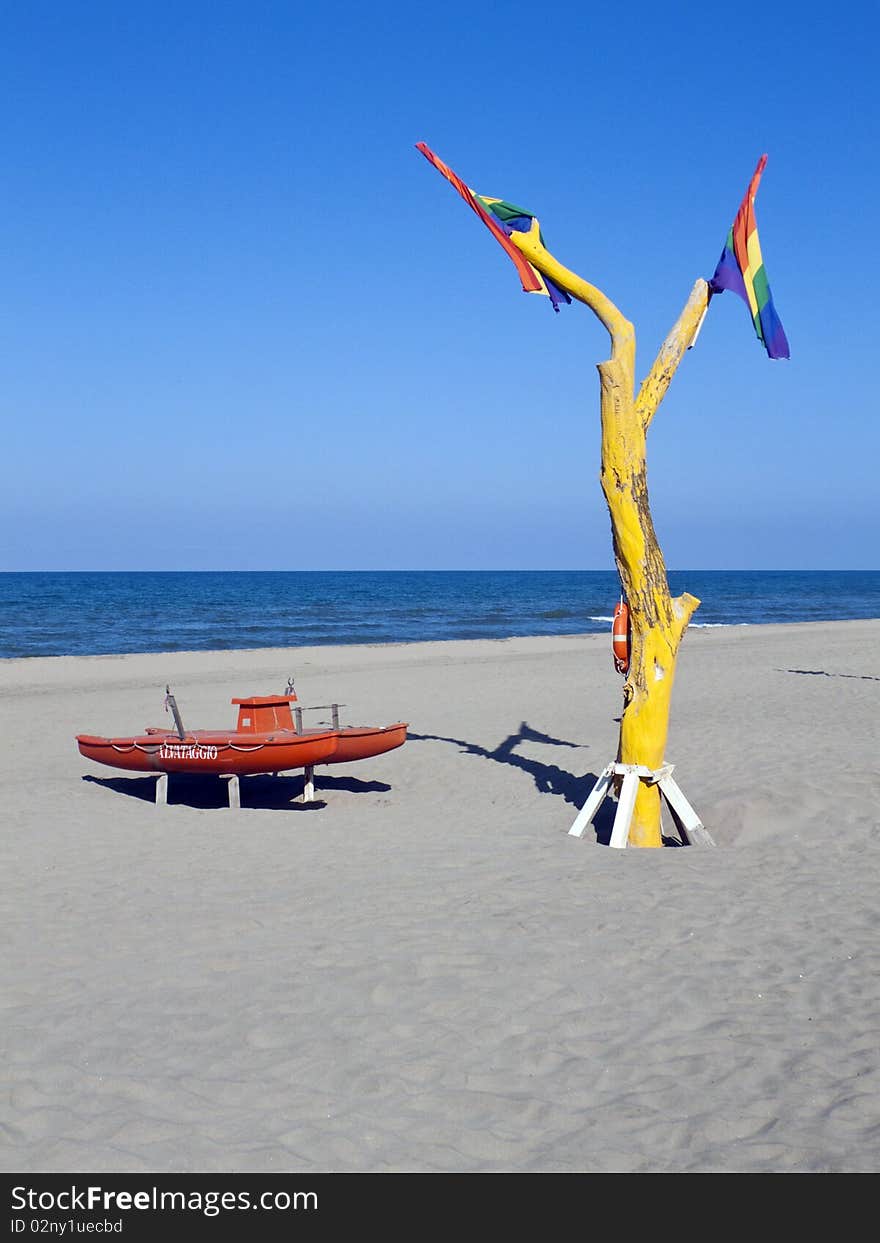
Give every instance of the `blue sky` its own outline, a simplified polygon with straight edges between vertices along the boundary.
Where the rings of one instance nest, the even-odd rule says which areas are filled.
[[[418,5],[186,3],[7,3],[0,18],[0,219],[0,404],[3,422],[0,569],[611,568],[610,527],[599,485],[598,363],[607,355],[607,334],[578,304],[554,316],[546,299],[524,295],[506,256],[412,144],[423,139],[475,188],[534,210],[556,257],[602,288],[636,324],[641,378],[698,276],[709,277],[759,154],[770,154],[756,207],[762,247],[777,308],[792,346],[791,362],[769,362],[734,294],[714,299],[696,349],[687,354],[649,434],[651,510],[670,568],[877,568],[880,564],[876,379],[878,187],[877,6],[856,0],[845,11],[778,2],[749,25],[730,6],[699,3]]]

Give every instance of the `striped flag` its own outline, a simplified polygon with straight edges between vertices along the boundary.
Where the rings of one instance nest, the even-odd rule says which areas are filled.
[[[529,232],[535,219],[532,214],[503,200],[479,195],[471,189],[423,143],[419,142],[415,146],[425,157],[453,186],[484,223],[511,259],[517,269],[524,291],[548,296],[557,312],[561,302],[572,303],[569,295],[536,269],[523,255],[508,236],[513,232]],[[543,246],[543,238],[539,232],[539,238]]]
[[[758,338],[764,345],[770,359],[790,358],[788,341],[774,306],[759,243],[754,205],[759,183],[768,158],[765,153],[760,159],[727,238],[723,252],[709,285],[714,294],[727,289],[736,292],[746,303],[749,308]]]

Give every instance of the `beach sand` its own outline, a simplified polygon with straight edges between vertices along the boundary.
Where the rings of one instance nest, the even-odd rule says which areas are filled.
[[[363,1171],[874,1171],[880,1163],[880,1019],[878,745],[880,621],[689,630],[680,653],[667,758],[718,847],[617,851],[567,833],[597,774],[615,756],[621,695],[607,636],[1,661],[3,1044],[2,1168],[10,1172]],[[404,748],[352,766],[317,769],[318,804],[298,804],[302,777],[242,779],[242,809],[229,810],[220,781],[186,793],[172,776],[168,807],[152,804],[154,780],[88,763],[75,748],[76,733],[126,734],[171,723],[161,708],[168,681],[189,727],[230,727],[233,696],[280,692],[292,673],[303,704],[342,701],[344,723],[410,722]],[[596,824],[607,835],[611,802]]]

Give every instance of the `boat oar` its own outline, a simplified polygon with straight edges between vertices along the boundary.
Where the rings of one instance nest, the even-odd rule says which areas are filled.
[[[166,684],[166,690],[165,705],[166,711],[170,710],[172,712],[178,734],[181,740],[185,739],[186,735],[174,695],[170,691],[170,686]]]

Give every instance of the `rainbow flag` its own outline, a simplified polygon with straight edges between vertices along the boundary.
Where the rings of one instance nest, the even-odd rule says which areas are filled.
[[[727,238],[723,252],[709,285],[712,292],[717,293],[727,289],[734,291],[745,301],[750,310],[758,339],[763,343],[771,359],[790,358],[788,341],[774,306],[763,262],[758,236],[754,205],[759,183],[768,158],[765,153],[760,159]]]
[[[534,218],[532,214],[503,200],[480,195],[471,189],[423,143],[419,142],[415,146],[428,160],[453,186],[484,223],[511,259],[517,269],[524,291],[542,294],[550,298],[554,311],[558,312],[560,302],[571,303],[569,295],[531,265],[510,239],[511,232],[527,232],[531,229]],[[543,246],[543,238],[539,232],[539,237]]]

